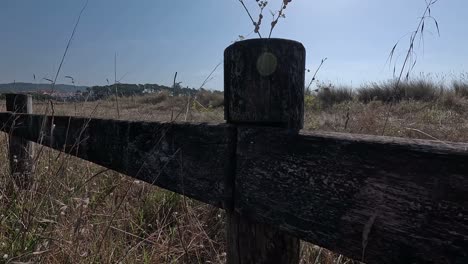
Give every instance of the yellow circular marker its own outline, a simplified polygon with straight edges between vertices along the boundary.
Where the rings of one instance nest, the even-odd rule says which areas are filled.
[[[274,73],[277,67],[277,59],[275,55],[271,53],[267,52],[262,53],[257,60],[257,69],[261,76],[268,76]]]

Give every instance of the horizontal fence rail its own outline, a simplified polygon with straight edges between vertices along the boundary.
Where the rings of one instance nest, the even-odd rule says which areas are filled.
[[[305,240],[313,242],[348,256],[374,263],[411,263],[417,259],[439,263],[457,263],[468,257],[468,144],[436,142],[432,141],[333,133],[304,133],[294,136],[277,129],[246,127],[238,130],[238,168],[236,181],[236,210],[253,217],[259,221],[271,223]]]
[[[138,122],[58,116],[52,116],[0,113],[0,127],[2,131],[10,133],[17,137],[21,137],[97,164],[124,174],[213,205],[219,207],[225,199],[224,176],[229,160],[228,156],[233,146],[234,127],[226,124],[217,125],[203,124],[180,124],[149,122]]]
[[[2,131],[30,140],[136,178],[221,208],[232,195],[225,185],[224,175],[231,167],[233,149],[237,149],[237,173],[234,205],[236,211],[257,221],[274,225],[287,233],[357,259],[363,259],[370,263],[397,263],[403,259],[411,261],[420,260],[442,263],[455,263],[468,258],[468,144],[334,133],[300,133],[295,135],[284,129],[278,128],[243,126],[236,127],[228,124],[206,124],[137,122],[57,116],[46,116],[26,114],[0,113],[0,127]]]

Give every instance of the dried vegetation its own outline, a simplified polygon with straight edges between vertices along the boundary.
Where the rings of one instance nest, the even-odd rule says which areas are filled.
[[[5,263],[24,262],[47,263],[221,263],[225,261],[224,245],[225,241],[224,232],[225,219],[223,211],[180,196],[89,163],[36,145],[37,160],[34,187],[28,191],[21,191],[15,187],[9,173],[7,154],[7,134],[0,133],[0,144],[0,256]],[[420,83],[410,92],[411,96],[402,97],[389,109],[387,100],[381,99],[386,93],[379,93],[370,100],[359,100],[360,91],[338,91],[334,100],[311,93],[306,96],[306,129],[380,135],[386,114],[390,111],[389,120],[385,134],[391,136],[468,142],[468,101],[466,97],[466,84],[459,82],[453,88],[428,99],[427,96],[440,91],[436,84],[429,89]],[[207,92],[194,97],[174,97],[167,94],[155,94],[147,96],[119,98],[120,119],[164,121],[223,122],[222,95]],[[54,102],[54,114],[113,118],[117,118],[116,101],[112,99],[92,102],[64,103]],[[301,263],[351,263],[343,257],[303,242]],[[35,102],[35,113],[43,113],[47,108],[47,102]],[[5,111],[4,101],[0,101],[0,111]],[[381,84],[379,88],[387,87]],[[368,86],[373,89],[378,86]]]

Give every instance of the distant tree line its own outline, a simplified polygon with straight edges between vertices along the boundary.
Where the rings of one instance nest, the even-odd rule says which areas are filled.
[[[178,83],[173,87],[170,87],[162,85],[154,84],[130,84],[118,83],[112,85],[98,86],[88,87],[82,94],[83,98],[88,98],[88,100],[96,100],[105,99],[112,96],[126,97],[131,96],[147,94],[156,93],[166,91],[175,96],[184,95],[194,95],[198,90],[193,88],[183,87]]]
[[[202,98],[210,98],[215,95],[218,97],[222,97],[223,93],[219,91],[209,91],[202,88],[198,89],[183,87],[178,82],[172,87],[163,85],[153,84],[133,84],[117,83],[117,84],[101,86],[81,87],[73,92],[65,94],[61,91],[55,94],[51,93],[44,93],[30,92],[34,100],[43,101],[52,99],[62,101],[80,101],[89,100],[87,101],[101,100],[117,96],[120,97],[139,96],[149,94],[163,93],[167,96],[196,96]],[[5,94],[0,93],[0,100],[5,98]]]

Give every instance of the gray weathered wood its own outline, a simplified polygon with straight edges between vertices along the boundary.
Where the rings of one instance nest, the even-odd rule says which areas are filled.
[[[210,124],[137,122],[67,117],[46,117],[39,115],[17,115],[6,113],[0,113],[0,126],[5,133],[12,131],[13,135],[39,143],[95,163],[119,172],[216,206],[220,207],[227,195],[224,185],[224,174],[230,161],[229,156],[232,151],[235,128],[227,124]],[[46,125],[41,129],[44,120]],[[13,119],[15,126],[12,130]]]
[[[236,212],[251,216],[254,220],[274,225],[300,238],[367,263],[468,263],[468,144],[332,133],[303,133],[298,136],[279,129],[246,127],[238,129],[238,170],[235,193]]]
[[[18,187],[22,189],[27,189],[31,186],[33,179],[34,164],[33,163],[33,148],[32,143],[25,139],[20,137],[15,137],[11,132],[9,135],[9,158],[11,175]],[[11,112],[32,114],[33,111],[32,106],[32,99],[31,95],[23,94],[6,94],[6,109]]]
[[[225,118],[227,122],[238,125],[253,124],[259,126],[265,125],[286,128],[296,132],[303,127],[304,103],[305,50],[302,44],[294,41],[279,39],[256,39],[237,42],[227,48],[224,53],[225,91]],[[299,263],[300,243],[299,239],[281,231],[274,226],[257,222],[251,218],[250,212],[245,211],[241,213],[231,210],[237,206],[239,191],[238,186],[243,186],[242,180],[249,176],[243,175],[243,164],[237,162],[231,176],[226,185],[236,193],[233,198],[233,203],[227,206],[228,264],[242,264]],[[235,152],[232,159],[236,160]]]

